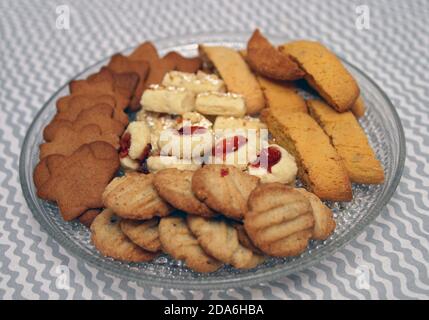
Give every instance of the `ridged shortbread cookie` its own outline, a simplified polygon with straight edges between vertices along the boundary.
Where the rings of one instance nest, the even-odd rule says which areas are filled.
[[[176,259],[185,261],[186,264],[189,268],[198,272],[214,272],[222,266],[221,262],[208,255],[201,247],[196,237],[192,233],[187,224],[185,219],[181,217],[171,216],[160,219],[159,232],[161,244],[164,251]]]
[[[109,209],[106,209],[95,218],[91,225],[91,238],[95,247],[105,256],[120,260],[134,262],[142,262],[149,261],[156,257],[154,253],[144,250],[132,242],[122,231],[120,227],[120,219],[115,216],[113,211]]]
[[[176,208],[191,214],[207,217],[217,214],[212,210],[203,202],[196,198],[192,190],[192,177],[195,171],[185,170],[180,170],[173,168],[158,171],[155,175],[153,183],[159,195],[166,201]]]
[[[158,232],[159,218],[155,217],[149,220],[138,220],[122,219],[120,223],[120,227],[122,231],[132,242],[136,244],[140,247],[148,251],[153,252],[157,252],[161,250],[161,244],[159,238],[159,230]]]
[[[284,44],[280,47],[280,51],[285,54],[292,57],[306,73],[305,78],[310,85],[334,108],[339,112],[343,112],[348,110],[352,107],[359,95],[360,91],[357,83],[347,69],[343,65],[339,58],[322,44],[314,41],[300,40]]]
[[[248,199],[249,210],[245,217],[244,226],[246,231],[253,243],[265,253],[269,255],[283,257],[299,255],[305,250],[312,235],[314,224],[314,219],[310,202],[299,192],[291,188],[279,183],[270,183],[268,184],[262,184],[253,191]]]
[[[145,174],[134,172],[130,172],[123,176],[113,179],[106,188],[103,194],[103,202],[106,207],[111,209],[120,217],[129,219],[144,220],[150,219],[155,216],[159,216],[160,217],[168,215],[173,209],[159,197],[153,185],[153,174]]]
[[[379,184],[384,182],[384,171],[382,166],[371,147],[365,133],[359,124],[352,112],[348,112],[338,113],[322,101],[318,100],[308,100],[307,102],[311,115],[319,124],[330,138],[331,142],[344,164],[351,181],[356,183],[373,184]]]
[[[309,192],[302,188],[298,188],[294,190],[296,190],[306,197],[310,202],[312,209],[315,222],[312,237],[314,239],[320,240],[324,240],[328,238],[332,233],[335,229],[336,225],[332,212],[317,196]]]
[[[251,250],[242,245],[239,241],[237,230],[231,225],[224,220],[218,219],[206,219],[202,217],[188,215],[187,222],[188,226],[192,232],[197,238],[199,243],[205,251],[220,261],[233,266],[239,269],[247,269],[255,267],[264,261],[263,256],[256,254]]]
[[[259,183],[259,178],[250,175],[233,166],[227,165],[215,165],[207,165],[195,171],[192,180],[192,190],[196,197],[205,203],[210,208],[226,216],[236,219],[242,219],[247,211],[247,200],[249,195],[252,191]]]

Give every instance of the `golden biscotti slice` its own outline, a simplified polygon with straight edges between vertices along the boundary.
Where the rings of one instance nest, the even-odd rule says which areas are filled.
[[[159,232],[161,244],[164,251],[176,259],[185,261],[186,264],[189,268],[198,272],[213,272],[217,270],[222,266],[221,262],[210,256],[203,250],[198,241],[189,228],[184,218],[176,216],[169,216],[161,219],[159,226]]]
[[[154,174],[144,174],[136,172],[130,172],[123,176],[113,179],[106,188],[103,194],[103,202],[106,207],[111,209],[120,217],[128,219],[145,220],[150,219],[156,216],[160,217],[167,216],[173,209],[159,197],[153,185]]]
[[[297,191],[292,188],[279,183],[266,183],[259,186],[250,194],[248,203],[249,209],[245,217],[244,224],[245,229],[252,242],[266,254],[274,256],[285,257],[298,255],[306,249],[313,232],[314,224],[314,219],[311,205],[307,198]]]
[[[217,219],[208,219],[196,216],[188,215],[187,220],[188,227],[197,238],[199,243],[206,252],[220,261],[233,266],[239,269],[246,269],[253,268],[264,261],[264,257],[255,253],[244,246],[240,244],[237,231],[232,225],[228,224],[225,220]]]
[[[351,181],[353,182],[367,184],[379,184],[384,182],[384,171],[382,166],[371,147],[365,134],[354,115],[350,112],[339,113],[332,109],[322,101],[318,100],[308,100],[307,102],[311,115],[319,124],[330,138],[332,145],[336,148],[337,152],[344,164]]]
[[[324,240],[328,238],[333,232],[335,230],[336,224],[331,210],[315,195],[302,188],[296,188],[296,190],[306,197],[310,202],[313,211],[313,215],[315,222],[312,238],[319,240]]]
[[[120,227],[122,231],[132,242],[136,244],[140,247],[148,251],[153,252],[157,252],[161,250],[161,244],[159,238],[159,230],[158,232],[159,218],[155,217],[149,220],[138,220],[122,219],[120,223]]]
[[[295,80],[303,77],[305,74],[290,57],[279,52],[277,48],[272,45],[260,32],[257,28],[249,40],[247,46],[247,56],[246,60],[253,70],[262,75],[273,79],[284,80]]]
[[[200,55],[204,61],[213,65],[219,73],[226,85],[229,92],[240,94],[245,98],[247,111],[248,114],[253,114],[259,112],[264,107],[265,103],[264,97],[255,76],[252,72],[247,64],[240,54],[235,50],[230,48],[218,46],[210,46],[200,45],[199,48]]]
[[[343,112],[348,110],[352,107],[359,95],[360,91],[357,83],[352,76],[343,65],[339,58],[322,44],[314,41],[301,40],[284,44],[279,48],[281,52],[293,58],[306,73],[305,79],[329,104],[339,112]]]
[[[307,107],[304,99],[298,94],[297,89],[293,82],[282,82],[271,80],[261,76],[256,77],[263,91],[268,107],[272,113],[278,116],[286,115],[293,112],[302,112],[307,113]]]
[[[106,209],[96,217],[92,223],[90,228],[91,232],[91,239],[95,247],[105,256],[124,261],[137,262],[142,262],[149,261],[156,257],[156,254],[142,249],[131,241],[127,237],[122,231],[120,227],[120,219],[116,217],[113,211],[109,209]]]
[[[212,209],[224,215],[234,219],[242,219],[247,211],[247,203],[248,197],[251,192],[259,183],[259,179],[255,176],[250,175],[231,165],[212,164],[206,165],[195,171],[192,180],[192,190],[196,197]]]
[[[366,109],[366,107],[363,99],[361,94],[353,105],[350,110],[354,115],[356,118],[360,118],[364,116]]]
[[[324,200],[339,201],[350,201],[352,198],[352,193],[351,184],[347,172],[341,159],[334,148],[331,144],[328,137],[323,130],[311,116],[305,113],[293,113],[279,117],[272,114],[268,108],[261,113],[262,119],[266,124],[279,145],[287,149],[296,159],[298,166],[298,175],[308,188],[312,192],[320,198]]]

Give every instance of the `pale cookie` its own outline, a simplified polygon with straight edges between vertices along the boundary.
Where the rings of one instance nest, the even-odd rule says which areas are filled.
[[[156,254],[144,250],[129,240],[125,234],[121,230],[120,225],[120,219],[114,216],[114,212],[110,209],[106,209],[95,218],[91,225],[91,238],[94,245],[103,255],[109,257],[120,260],[132,262],[144,262],[149,261],[155,258]]]
[[[265,105],[263,94],[254,75],[240,54],[233,49],[219,46],[208,46],[200,45],[199,48],[200,54],[206,62],[212,63],[224,81],[229,92],[240,94],[244,96],[246,102],[247,114],[253,114],[259,112]]]
[[[155,85],[145,90],[142,95],[141,104],[145,111],[149,111],[161,113],[176,114],[183,114],[187,112],[193,111],[195,107],[195,96],[192,92],[188,91],[183,88],[167,87],[163,87]]]
[[[203,114],[208,115],[242,117],[246,114],[246,105],[245,100],[243,96],[239,94],[228,93],[214,92],[205,92],[197,95],[195,102],[195,110]]]
[[[161,249],[161,244],[159,238],[159,233],[158,228],[159,222],[159,218],[156,217],[149,220],[143,220],[143,221],[124,219],[120,221],[120,227],[122,231],[132,242],[136,244],[140,247],[148,251],[153,252],[159,252]]]
[[[186,223],[185,219],[180,217],[170,216],[161,219],[159,226],[159,234],[161,243],[163,250],[174,258],[179,260],[183,260],[189,268],[198,272],[213,272],[219,269],[222,265],[222,263],[208,255],[205,252],[201,247],[196,238],[192,233]]]
[[[384,170],[369,143],[366,135],[355,116],[350,112],[338,113],[321,100],[307,100],[307,102],[311,115],[318,123],[329,137],[332,144],[334,146],[346,169],[351,182],[367,184],[380,184],[384,182]]]
[[[305,250],[312,235],[314,224],[314,219],[311,205],[308,199],[299,192],[291,188],[279,183],[271,183],[267,184],[262,184],[251,193],[248,203],[249,209],[245,217],[244,224],[245,230],[254,244],[264,252],[269,255],[283,257],[299,255]]]
[[[243,225],[238,223],[234,223],[234,227],[237,231],[239,243],[256,254],[260,255],[264,255],[264,254],[260,249],[255,246],[247,234],[245,230]]]
[[[172,168],[162,170],[156,173],[153,184],[159,195],[166,201],[176,208],[191,214],[207,217],[210,217],[216,214],[204,203],[197,199],[192,191],[192,177],[194,172],[189,170],[181,170]]]
[[[195,171],[192,181],[192,190],[198,199],[204,202],[212,209],[234,219],[242,219],[247,211],[247,202],[249,195],[252,191],[259,183],[259,178],[247,174],[233,166],[223,165],[207,165]]]
[[[225,92],[225,86],[224,81],[214,74],[207,74],[201,71],[198,71],[197,74],[177,71],[170,71],[163,77],[162,85],[166,87],[175,87],[184,88],[196,94],[204,92]]]
[[[341,61],[338,57],[319,42],[311,41],[301,40],[290,42],[279,47],[281,52],[292,57],[306,73],[305,78],[308,83],[334,108],[339,112],[343,112],[348,110],[352,107],[359,95],[360,91],[357,83],[352,76],[343,65]]]
[[[188,215],[187,220],[188,226],[192,232],[197,238],[199,243],[206,253],[223,262],[229,264],[239,269],[245,269],[254,268],[265,260],[262,256],[254,254],[253,251],[248,249],[240,244],[237,231],[235,228],[223,220],[217,219],[206,219],[202,217]]]
[[[302,188],[298,188],[294,190],[296,190],[305,196],[310,202],[313,211],[313,215],[315,222],[312,238],[319,240],[324,240],[328,238],[332,234],[335,229],[336,225],[332,212],[317,196],[309,192]]]
[[[154,176],[150,174],[147,175],[135,172],[129,172],[125,176],[114,178],[106,188],[103,194],[103,202],[106,207],[111,209],[120,217],[129,219],[144,220],[150,219],[155,216],[163,217],[167,215],[171,212],[172,208],[159,197],[153,186],[153,180]]]

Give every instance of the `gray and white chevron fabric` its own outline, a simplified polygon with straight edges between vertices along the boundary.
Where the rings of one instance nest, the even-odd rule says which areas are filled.
[[[388,0],[322,1],[313,0],[301,1],[186,0],[108,1],[60,0],[56,1],[0,0],[0,246],[0,299],[226,299],[411,299],[429,298],[429,72],[429,0],[397,1]],[[20,149],[28,127],[43,104],[58,88],[83,69],[104,57],[145,40],[200,33],[231,32],[251,32],[256,26],[272,35],[283,35],[289,38],[307,38],[321,40],[367,73],[384,89],[396,107],[404,127],[407,143],[407,157],[403,176],[394,196],[375,221],[357,238],[328,258],[308,269],[266,284],[221,291],[186,291],[144,287],[104,273],[69,254],[44,232],[27,206],[19,182],[18,166]],[[69,29],[58,26],[57,17],[65,4],[70,11]],[[58,285],[58,275],[66,265],[69,279],[67,285]],[[363,13],[368,15],[364,24],[358,19]]]

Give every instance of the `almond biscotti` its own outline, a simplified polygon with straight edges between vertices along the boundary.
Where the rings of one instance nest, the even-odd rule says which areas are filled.
[[[267,108],[261,114],[263,121],[267,124],[270,131],[275,138],[277,143],[285,148],[294,155],[298,165],[298,174],[301,179],[307,186],[309,190],[318,196],[321,200],[342,201],[350,201],[352,198],[352,193],[351,184],[346,170],[339,156],[330,142],[328,137],[313,118],[306,113],[298,112],[280,116],[273,113]]]
[[[342,64],[338,57],[319,42],[311,41],[301,40],[291,42],[283,45],[279,48],[281,52],[293,58],[306,73],[304,77],[307,81],[324,99],[331,106],[340,112],[347,111],[352,107],[359,95],[360,91],[358,85],[352,76]]]
[[[298,94],[296,86],[291,82],[280,82],[276,81],[260,76],[257,77],[257,78],[265,97],[267,103],[267,107],[271,110],[270,111],[280,116],[284,114],[285,115],[294,112],[302,112],[307,113],[307,107],[304,99]]]
[[[259,112],[264,107],[265,103],[264,97],[256,78],[243,58],[236,50],[230,48],[217,46],[210,46],[200,45],[199,48],[200,54],[204,61],[213,65],[219,73],[226,85],[229,92],[240,94],[244,96],[246,102],[247,114],[253,114]]]
[[[379,184],[384,182],[384,173],[383,168],[377,159],[374,152],[369,144],[365,133],[354,116],[351,112],[338,113],[322,101],[318,100],[307,100],[308,107],[311,115],[320,125],[330,138],[332,144],[336,149],[338,154],[341,158],[346,168],[351,181],[353,182],[367,184]]]

